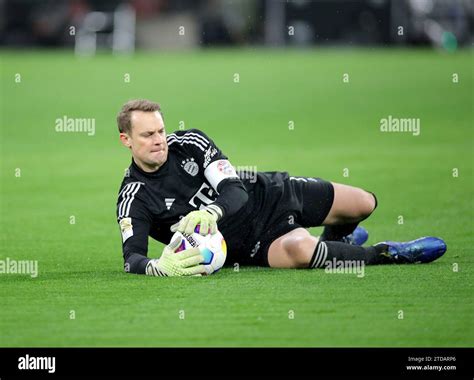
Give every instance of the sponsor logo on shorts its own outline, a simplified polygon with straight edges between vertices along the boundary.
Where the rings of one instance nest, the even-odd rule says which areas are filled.
[[[253,258],[256,254],[260,248],[260,247],[261,244],[259,240],[251,251],[250,257]]]

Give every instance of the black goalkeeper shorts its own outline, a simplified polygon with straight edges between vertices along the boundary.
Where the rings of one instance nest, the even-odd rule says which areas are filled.
[[[277,173],[285,175],[280,179],[281,185],[277,190],[270,188],[265,189],[265,197],[261,198],[262,208],[254,204],[255,215],[250,215],[245,226],[240,229],[239,233],[233,234],[231,239],[226,238],[229,248],[229,254],[226,265],[233,265],[237,263],[244,265],[269,266],[268,259],[268,250],[272,242],[283,235],[297,228],[305,228],[321,226],[328,214],[333,204],[334,198],[334,188],[331,183],[320,178],[302,177],[291,177],[285,173]],[[248,194],[251,198],[255,194]],[[260,191],[256,189],[251,191]]]

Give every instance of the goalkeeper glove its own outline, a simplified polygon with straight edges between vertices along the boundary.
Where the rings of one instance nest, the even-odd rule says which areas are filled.
[[[194,231],[196,226],[200,224],[199,232],[201,235],[214,234],[217,232],[217,221],[220,216],[222,216],[222,210],[216,205],[211,205],[203,210],[193,211],[189,213],[177,223],[171,226],[171,231],[174,232],[178,231],[185,234],[191,235]]]
[[[152,276],[199,276],[205,272],[204,266],[199,264],[203,262],[204,258],[197,247],[178,252],[174,252],[180,245],[182,239],[178,236],[165,247],[161,256],[159,259],[152,259],[147,263],[145,273]]]

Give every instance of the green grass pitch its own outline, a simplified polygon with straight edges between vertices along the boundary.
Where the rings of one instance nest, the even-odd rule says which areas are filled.
[[[131,59],[102,54],[94,58],[77,59],[70,52],[1,52],[1,259],[38,260],[38,276],[0,273],[0,346],[399,346],[472,346],[474,342],[473,315],[473,96],[472,51],[462,51],[451,54],[425,50],[281,50],[213,50],[202,52],[155,54],[139,53]],[[115,205],[118,187],[131,157],[119,143],[114,116],[128,98],[151,98],[162,105],[168,131],[176,130],[182,120],[186,128],[200,128],[213,138],[234,165],[257,166],[258,170],[283,170],[295,175],[316,176],[364,188],[378,194],[379,208],[363,225],[370,231],[369,244],[384,240],[410,240],[427,234],[445,238],[449,249],[442,259],[428,265],[366,267],[362,279],[353,274],[329,274],[321,270],[275,270],[253,267],[227,268],[207,278],[154,278],[123,273],[120,234],[115,218]],[[421,134],[380,132],[380,118],[420,118]],[[55,119],[64,117],[95,119],[95,134],[55,132]],[[150,256],[158,256],[162,246],[151,241]]]

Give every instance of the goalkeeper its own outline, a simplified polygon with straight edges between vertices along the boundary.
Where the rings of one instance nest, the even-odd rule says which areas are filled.
[[[124,104],[117,117],[121,143],[131,151],[132,161],[121,184],[117,204],[117,220],[121,230],[125,272],[158,276],[198,276],[204,273],[202,258],[197,248],[176,252],[180,241],[170,241],[174,231],[192,233],[196,225],[200,223],[200,234],[214,233],[218,228],[225,238],[228,248],[227,264],[253,265],[277,268],[324,268],[327,262],[360,260],[367,264],[428,263],[442,256],[446,250],[445,241],[434,237],[426,237],[404,243],[387,241],[372,246],[362,247],[368,237],[367,231],[357,224],[370,216],[377,206],[377,198],[374,194],[365,190],[312,177],[294,177],[285,172],[258,172],[251,176],[236,172],[228,159],[207,135],[196,129],[166,134],[163,117],[159,104],[146,100],[132,100]],[[148,258],[148,236],[167,245],[159,258]],[[306,228],[324,226],[321,237],[312,236]]]

